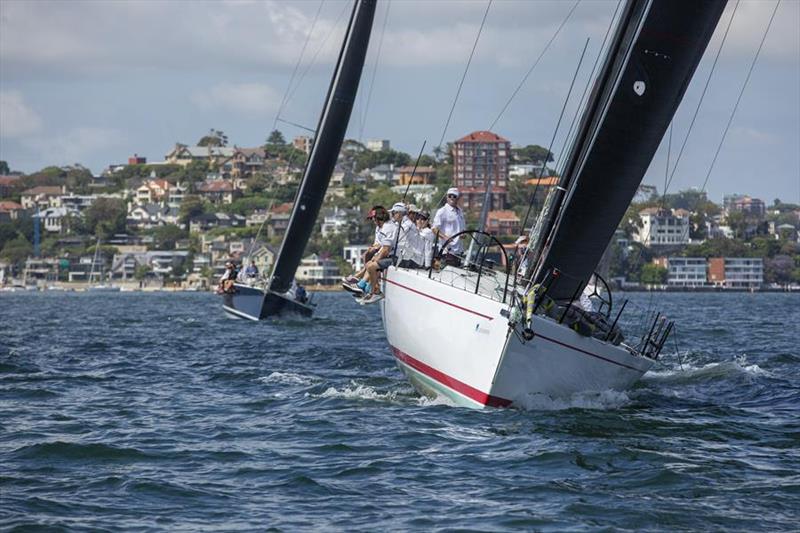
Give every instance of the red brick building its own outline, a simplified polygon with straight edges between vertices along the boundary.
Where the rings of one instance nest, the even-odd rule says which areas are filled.
[[[454,180],[455,186],[459,188],[461,195],[460,205],[466,209],[477,209],[482,206],[488,181],[491,180],[492,194],[490,208],[495,209],[503,209],[507,203],[510,147],[510,141],[492,132],[486,131],[476,131],[455,141],[453,146]]]

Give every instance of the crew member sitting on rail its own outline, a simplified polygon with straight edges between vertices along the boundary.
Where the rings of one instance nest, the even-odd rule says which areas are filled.
[[[226,269],[220,279],[217,293],[234,293],[234,285],[238,272],[233,262],[229,261],[225,265]]]
[[[396,249],[406,245],[407,240],[403,235],[401,225],[407,210],[404,204],[399,202],[394,204],[390,211],[391,220],[381,225],[380,240],[381,247],[370,262],[365,266],[369,283],[370,292],[359,301],[364,305],[379,302],[384,296],[380,290],[379,281],[379,272],[385,270],[396,261]]]
[[[439,242],[446,241],[451,237],[465,230],[466,226],[463,210],[458,207],[458,201],[460,194],[458,189],[454,187],[447,190],[446,198],[446,204],[437,211],[434,217],[433,224],[433,231]],[[460,266],[461,262],[460,256],[463,252],[463,248],[459,237],[451,241],[448,245],[444,255],[445,263],[454,266]]]
[[[375,225],[375,237],[373,242],[366,251],[362,255],[362,261],[363,267],[355,273],[345,277],[342,281],[342,287],[351,292],[355,291],[357,285],[363,279],[365,279],[366,269],[366,265],[380,248],[379,235],[381,224],[388,220],[389,216],[384,207],[380,205],[375,205],[368,213],[366,219],[372,221]],[[381,221],[377,221],[380,217]],[[366,287],[366,280],[364,284]]]

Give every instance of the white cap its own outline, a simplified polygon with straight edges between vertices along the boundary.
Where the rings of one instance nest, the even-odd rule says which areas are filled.
[[[401,202],[398,202],[394,204],[390,210],[392,212],[406,213],[407,209],[405,205]]]
[[[408,211],[411,213],[417,213],[419,212],[419,208],[415,205],[414,204],[410,204],[409,206],[408,204]]]
[[[521,235],[523,236],[520,236],[515,240],[515,244],[520,244],[524,243],[528,241],[528,236],[526,235]]]
[[[446,194],[449,195],[454,195],[458,197],[460,194],[458,188],[454,187],[448,189]]]

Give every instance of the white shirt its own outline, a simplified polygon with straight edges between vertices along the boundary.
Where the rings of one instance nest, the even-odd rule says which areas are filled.
[[[398,242],[398,255],[401,260],[415,260],[416,251],[418,236],[418,230],[413,222],[409,218],[404,218],[401,225],[401,233]]]
[[[462,209],[453,207],[448,204],[437,210],[432,224],[433,228],[437,228],[449,238],[465,230],[466,224]],[[451,253],[461,253],[463,249],[459,238],[451,242],[448,248]]]
[[[391,254],[394,250],[396,234],[398,228],[397,224],[392,221],[388,221],[379,227],[376,233],[376,240],[380,246],[388,246]]]
[[[433,245],[435,237],[432,230],[428,227],[426,227],[418,231],[415,246],[415,255],[413,260],[419,265],[426,268],[430,266],[432,257]]]

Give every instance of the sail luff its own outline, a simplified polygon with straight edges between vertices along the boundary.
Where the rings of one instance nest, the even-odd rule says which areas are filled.
[[[366,56],[375,10],[376,0],[356,0],[319,122],[317,131],[295,201],[292,214],[272,272],[269,288],[272,292],[285,293],[290,287],[319,213],[330,178],[333,172],[350,118]]]
[[[585,283],[596,268],[606,247],[630,203],[681,100],[725,7],[725,0],[708,0],[701,2],[673,2],[669,0],[631,0],[627,4],[602,71],[594,87],[591,102],[584,113],[580,131],[571,148],[560,185],[557,214],[549,220],[545,235],[549,236],[540,255],[538,280],[554,267],[566,274],[553,289],[551,296],[557,299],[569,299],[580,285]]]

